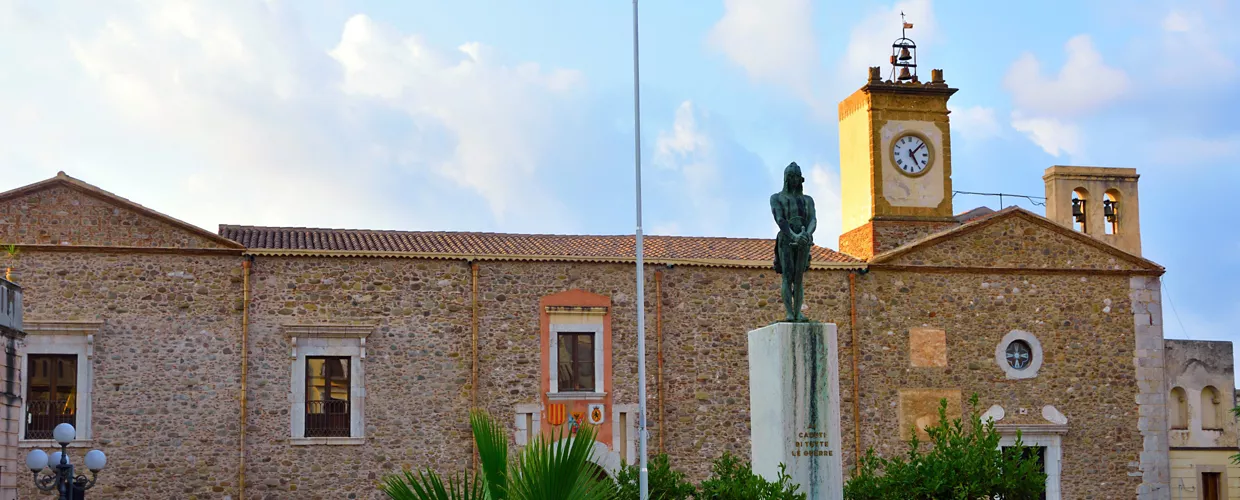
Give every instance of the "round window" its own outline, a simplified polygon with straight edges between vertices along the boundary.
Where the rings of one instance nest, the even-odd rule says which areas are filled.
[[[1007,345],[1006,351],[1006,358],[1008,365],[1017,370],[1023,370],[1029,367],[1032,361],[1033,354],[1030,345],[1023,340],[1016,340]]]

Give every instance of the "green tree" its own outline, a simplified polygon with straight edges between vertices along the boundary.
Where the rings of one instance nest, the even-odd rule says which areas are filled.
[[[550,441],[537,437],[510,461],[507,435],[503,427],[487,413],[473,411],[469,419],[479,455],[479,472],[472,475],[467,471],[450,477],[446,483],[439,474],[429,468],[416,472],[409,470],[386,476],[379,488],[393,500],[581,500],[612,499],[615,493],[615,483],[590,461],[596,434],[594,427],[582,425],[574,436],[564,438],[563,431],[558,429]]]
[[[906,454],[890,458],[878,457],[871,448],[862,459],[860,472],[846,483],[844,495],[847,500],[974,500],[990,498],[1013,500],[1036,499],[1045,491],[1046,475],[1040,470],[1032,448],[1024,447],[1019,432],[1013,446],[1000,449],[1000,435],[995,431],[993,421],[982,422],[977,412],[978,398],[975,394],[971,399],[967,425],[959,417],[949,422],[946,415],[947,401],[941,400],[938,424],[927,429],[932,449],[923,451],[915,432]]]
[[[695,487],[686,477],[684,473],[671,468],[669,459],[666,454],[659,454],[651,459],[648,463],[648,491],[650,500],[689,500],[693,498],[697,491]],[[629,465],[621,468],[616,477],[618,488],[617,500],[639,500],[639,467],[635,465]]]

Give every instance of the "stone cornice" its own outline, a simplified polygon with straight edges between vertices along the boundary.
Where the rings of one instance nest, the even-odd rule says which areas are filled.
[[[544,311],[550,314],[575,314],[598,315],[605,315],[608,311],[608,307],[598,306],[546,306]]]
[[[98,334],[104,323],[101,321],[26,321],[23,325],[23,329],[27,334],[34,335],[80,335],[89,336]]]
[[[285,337],[319,338],[355,338],[364,339],[375,330],[375,325],[342,324],[283,324],[280,328]]]
[[[1024,435],[1066,434],[1070,427],[1066,424],[1003,424],[995,423],[995,430],[1003,434],[1015,433],[1016,431],[1020,431]]]

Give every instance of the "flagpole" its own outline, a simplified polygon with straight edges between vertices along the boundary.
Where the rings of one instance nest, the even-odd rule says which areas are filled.
[[[645,326],[644,265],[642,223],[642,203],[640,127],[640,110],[638,30],[638,0],[633,0],[633,63],[634,85],[635,145],[636,209],[636,230],[635,234],[636,276],[637,329],[639,418],[638,423],[639,449],[639,499],[648,500],[647,435],[647,412]]]

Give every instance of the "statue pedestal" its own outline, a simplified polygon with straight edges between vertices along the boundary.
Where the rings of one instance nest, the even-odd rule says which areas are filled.
[[[754,472],[770,480],[777,480],[780,462],[787,466],[786,472],[810,499],[842,500],[843,496],[843,478],[840,435],[839,376],[836,325],[821,323],[778,323],[748,332],[748,348],[750,375],[752,465]]]

